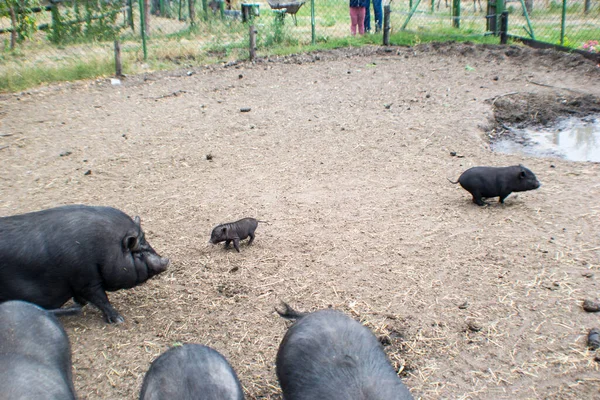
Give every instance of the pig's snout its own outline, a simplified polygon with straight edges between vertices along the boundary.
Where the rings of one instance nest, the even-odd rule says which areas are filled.
[[[165,271],[170,263],[169,259],[165,257],[161,257],[155,254],[147,254],[146,262],[150,270],[158,274]]]

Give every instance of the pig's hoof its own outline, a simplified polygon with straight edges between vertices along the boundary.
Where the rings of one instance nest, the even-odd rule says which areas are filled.
[[[599,348],[600,348],[600,329],[596,328],[592,328],[594,329],[591,329],[588,335],[588,346],[591,350],[595,350]]]
[[[116,314],[118,315],[107,317],[107,322],[113,324],[120,324],[124,322],[124,318],[120,315]]]

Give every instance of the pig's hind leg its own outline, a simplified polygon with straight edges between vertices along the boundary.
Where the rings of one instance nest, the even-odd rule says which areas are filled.
[[[485,203],[482,198],[481,193],[478,191],[474,191],[473,193],[472,191],[473,201],[473,202],[479,206],[484,206],[485,204]]]
[[[509,193],[505,194],[501,194],[499,197],[499,202],[503,204],[504,204],[504,200],[511,194]]]
[[[103,314],[107,323],[116,323],[118,324],[124,322],[124,319],[115,308],[111,305],[105,292],[103,287],[94,287],[86,288],[85,293],[80,294],[75,297],[81,299],[85,299],[97,307]]]
[[[255,237],[255,236],[254,232],[249,232],[249,236],[250,238],[248,242],[248,245],[251,245]]]

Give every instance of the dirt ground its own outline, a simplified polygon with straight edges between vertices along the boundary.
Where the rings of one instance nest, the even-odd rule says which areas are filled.
[[[457,44],[432,44],[409,48],[360,48],[260,60],[256,63],[197,68],[127,78],[120,87],[103,80],[53,86],[0,97],[0,155],[0,216],[74,203],[114,206],[140,218],[151,246],[172,261],[169,271],[136,288],[109,294],[112,303],[127,320],[121,325],[106,325],[99,311],[87,305],[83,315],[62,318],[72,343],[75,386],[81,399],[135,399],[150,362],[174,343],[206,343],[223,353],[236,369],[249,399],[281,399],[274,367],[275,354],[288,324],[273,311],[282,299],[303,312],[332,306],[361,321],[381,337],[390,358],[416,399],[579,399],[600,397],[599,363],[586,347],[588,330],[600,326],[599,315],[582,311],[582,300],[598,298],[600,271],[600,165],[491,153],[487,133],[495,128],[494,105],[513,96],[558,99],[564,96],[600,96],[600,67],[578,56],[524,48]],[[543,185],[539,190],[510,195],[503,206],[490,198],[488,207],[475,206],[467,192],[446,180],[475,165],[505,166],[520,163],[534,171]],[[259,225],[255,242],[237,252],[206,243],[214,225],[250,215],[271,223]],[[539,101],[532,111],[547,107]]]

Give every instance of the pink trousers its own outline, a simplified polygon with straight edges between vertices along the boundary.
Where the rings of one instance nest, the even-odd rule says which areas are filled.
[[[352,35],[356,35],[356,29],[357,25],[359,34],[364,35],[364,23],[366,11],[366,7],[350,7],[351,31]]]

